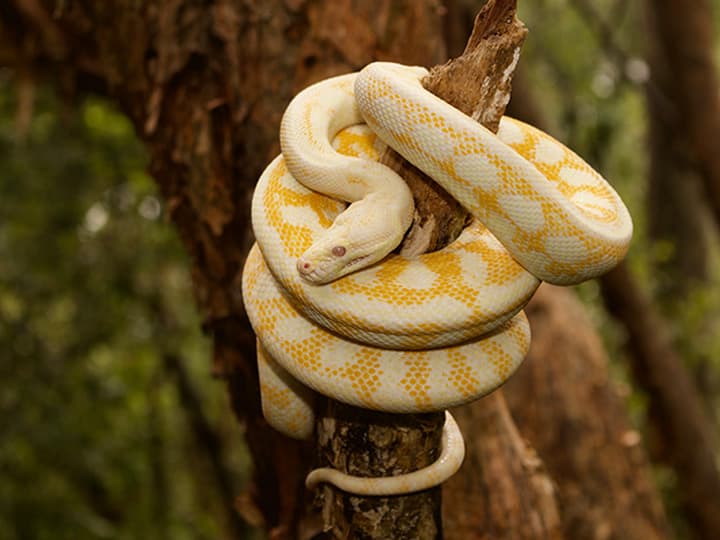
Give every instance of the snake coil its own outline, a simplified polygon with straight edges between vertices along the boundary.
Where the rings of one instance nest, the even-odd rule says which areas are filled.
[[[419,81],[428,73],[422,68],[374,62],[358,73],[331,78],[306,88],[293,99],[283,117],[280,134],[282,152],[261,175],[253,197],[252,220],[257,243],[249,253],[243,275],[243,294],[247,312],[256,333],[263,412],[270,425],[294,438],[310,437],[314,429],[313,399],[314,391],[351,405],[396,413],[439,411],[480,398],[505,382],[520,365],[529,347],[530,329],[522,309],[542,280],[565,286],[596,277],[616,265],[626,254],[633,228],[628,211],[612,187],[576,154],[543,132],[505,116],[496,135],[424,89]],[[377,161],[387,144],[446,189],[476,218],[457,240],[442,250],[412,258],[391,254],[413,219],[412,194],[398,175]],[[409,474],[382,478],[360,478],[330,469],[316,469],[307,478],[308,487],[327,481],[350,493],[387,496],[421,490],[442,483],[461,466],[465,443],[452,417],[447,412],[441,457],[428,467]]]

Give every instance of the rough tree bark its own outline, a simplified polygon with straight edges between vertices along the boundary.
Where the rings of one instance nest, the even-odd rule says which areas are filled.
[[[631,427],[627,414],[625,401],[609,379],[607,355],[584,309],[571,290],[542,285],[526,309],[532,325],[534,335],[529,354],[522,369],[505,388],[510,408],[521,432],[537,450],[556,486],[558,503],[562,511],[562,526],[565,538],[600,538],[618,540],[645,540],[670,538],[671,534],[660,498],[652,481],[650,468],[640,434]]]
[[[308,84],[331,75],[352,71],[375,59],[393,59],[410,64],[432,65],[445,60],[438,0],[380,0],[370,3],[357,0],[289,0],[211,1],[182,0],[138,2],[77,0],[57,3],[51,0],[13,0],[0,4],[0,64],[16,70],[51,77],[67,96],[94,90],[115,100],[131,119],[150,156],[150,170],[166,201],[166,214],[175,225],[192,260],[193,287],[206,332],[212,337],[214,371],[227,381],[235,414],[245,423],[245,437],[256,466],[251,491],[241,498],[241,512],[269,530],[273,538],[296,538],[304,507],[303,479],[312,461],[307,446],[280,436],[265,423],[260,412],[253,337],[241,302],[239,280],[245,254],[252,240],[248,224],[249,195],[261,170],[278,151],[277,128],[282,111],[294,93]],[[312,534],[313,524],[311,519],[302,521],[303,534]]]
[[[358,0],[279,0],[149,1],[129,4],[120,0],[57,2],[50,0],[13,0],[0,4],[0,65],[52,79],[66,96],[92,91],[112,97],[128,115],[148,148],[151,170],[165,198],[167,214],[177,228],[192,260],[193,285],[206,330],[213,339],[215,372],[227,380],[236,415],[246,423],[246,438],[255,462],[255,486],[242,500],[243,515],[253,516],[276,538],[310,537],[317,531],[314,520],[304,516],[302,480],[311,460],[306,447],[278,435],[265,424],[260,413],[252,337],[239,296],[239,272],[251,239],[248,229],[248,196],[261,169],[277,151],[277,125],[284,106],[298,89],[320,78],[356,69],[374,59],[390,59],[412,64],[433,65],[445,60],[441,15],[444,9],[439,0],[365,2]],[[467,435],[473,430],[467,421],[480,418],[478,435],[468,437],[468,461],[455,484],[448,485],[446,502],[451,502],[446,534],[447,538],[514,538],[511,520],[530,523],[517,525],[517,531],[538,530],[557,535],[557,514],[552,486],[540,463],[520,439],[499,395],[457,413]],[[603,523],[592,516],[610,504],[599,498],[587,513],[587,527]],[[519,478],[506,493],[511,494],[500,504],[496,491]],[[564,489],[558,481],[562,502],[575,500]],[[553,388],[575,383],[557,376]],[[556,409],[548,423],[563,418],[564,411]],[[647,514],[645,503],[635,512],[641,517]],[[520,501],[528,501],[522,512],[506,513],[521,507]],[[587,470],[580,468],[575,473],[581,480]],[[541,369],[548,359],[533,362]],[[606,428],[593,424],[592,433]],[[559,478],[566,473],[557,465]]]

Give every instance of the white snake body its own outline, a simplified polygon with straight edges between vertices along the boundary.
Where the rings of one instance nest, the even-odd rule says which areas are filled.
[[[613,189],[579,157],[547,135],[515,120],[503,118],[497,136],[422,88],[420,81],[426,70],[376,62],[359,73],[325,80],[301,92],[288,107],[281,128],[282,154],[270,164],[258,182],[253,201],[252,219],[258,245],[250,251],[242,279],[246,309],[259,340],[258,352],[264,415],[273,426],[293,437],[309,437],[313,431],[312,390],[349,404],[396,413],[435,411],[477,399],[501,385],[520,366],[529,345],[529,325],[521,310],[542,279],[557,284],[577,283],[607,271],[625,255],[633,229],[629,214]],[[441,251],[411,258],[388,254],[399,243],[412,218],[412,198],[405,184],[393,171],[376,162],[386,143],[443,186],[477,219],[453,243]],[[410,474],[379,479],[361,479],[324,468],[311,473],[307,484],[328,481],[357,494],[391,494],[424,489],[440,482],[458,469],[465,449],[453,420],[447,420],[442,458],[428,468]]]
[[[378,261],[398,245],[412,221],[414,207],[412,194],[402,178],[374,160],[342,155],[334,150],[331,143],[335,135],[344,128],[364,122],[354,98],[353,85],[356,75],[345,75],[327,81],[323,86],[323,92],[301,92],[283,116],[280,132],[280,140],[284,162],[293,175],[302,176],[302,185],[335,199],[354,203],[333,221],[330,228],[318,235],[307,253],[297,260],[296,268],[290,268],[291,273],[296,274],[295,269],[307,280],[317,283],[324,283]],[[333,255],[332,248],[341,245],[353,244],[353,251],[347,250],[344,256]],[[375,219],[382,212],[383,219]],[[352,256],[354,261],[345,260]]]

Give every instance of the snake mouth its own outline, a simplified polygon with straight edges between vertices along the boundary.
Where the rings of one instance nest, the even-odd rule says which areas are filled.
[[[298,272],[303,279],[311,284],[320,285],[326,284],[338,279],[347,274],[363,267],[363,262],[369,258],[369,254],[351,260],[342,266],[331,268],[319,266],[314,266],[300,259],[297,264]]]
[[[299,261],[297,266],[300,276],[306,281],[315,285],[321,285],[329,283],[340,278],[345,275],[355,271],[360,270],[369,265],[368,259],[371,259],[371,254],[353,258],[345,264],[338,268],[323,271],[320,267],[306,267],[304,261]]]
[[[370,257],[370,255],[364,255],[366,256],[357,257],[351,260],[346,264],[344,268],[347,272],[348,269],[353,269],[360,265]]]

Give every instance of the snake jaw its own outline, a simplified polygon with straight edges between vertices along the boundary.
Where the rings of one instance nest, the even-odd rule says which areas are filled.
[[[323,258],[313,257],[307,252],[297,260],[297,268],[298,272],[303,279],[308,282],[316,285],[320,285],[328,283],[356,270],[363,268],[375,261],[370,260],[370,255],[356,257],[346,261],[337,260],[333,261],[327,257]],[[342,255],[338,256],[334,250],[333,254],[338,260]]]

